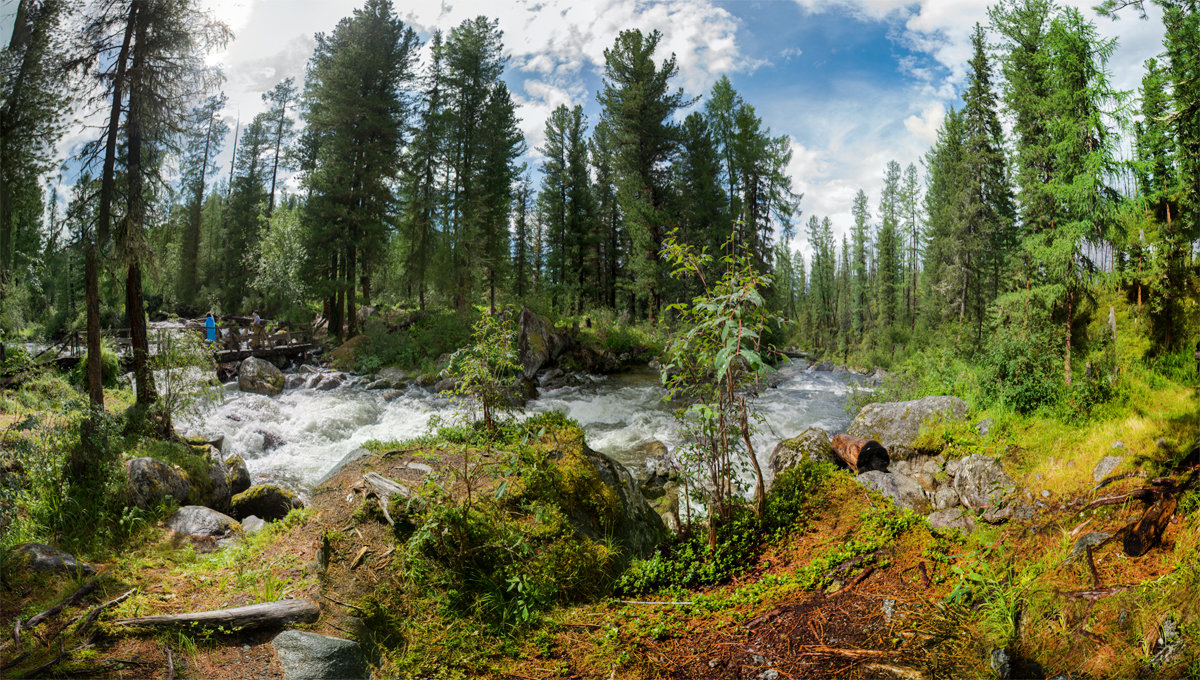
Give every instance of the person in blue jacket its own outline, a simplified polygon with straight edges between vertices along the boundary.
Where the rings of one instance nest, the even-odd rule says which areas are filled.
[[[207,315],[205,322],[205,334],[206,340],[210,343],[215,342],[216,338],[216,328],[215,319],[210,311]]]

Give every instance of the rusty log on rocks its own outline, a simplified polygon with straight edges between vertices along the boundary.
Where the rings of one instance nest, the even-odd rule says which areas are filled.
[[[831,446],[838,457],[857,473],[875,470],[886,471],[890,461],[887,450],[877,441],[859,438],[844,434],[837,434],[832,439]]]

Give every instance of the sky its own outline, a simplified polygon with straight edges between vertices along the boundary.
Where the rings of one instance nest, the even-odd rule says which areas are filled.
[[[976,21],[987,25],[987,3],[979,0],[528,0],[394,0],[396,13],[426,41],[435,29],[447,30],[468,18],[482,14],[499,20],[509,61],[504,77],[514,95],[529,150],[526,161],[536,169],[546,117],[558,104],[582,104],[591,124],[599,117],[596,99],[603,69],[603,53],[622,29],[660,30],[660,59],[674,53],[680,70],[677,84],[701,106],[714,81],[724,74],[775,135],[788,135],[794,154],[789,168],[795,189],[802,194],[800,225],[812,215],[831,217],[839,234],[849,225],[851,200],[860,187],[867,192],[875,212],[887,161],[920,164],[949,108],[960,106],[970,48],[969,35]],[[328,32],[362,0],[201,0],[234,31],[235,39],[209,61],[223,68],[230,104],[224,115],[232,126],[265,108],[260,95],[286,76],[301,81],[318,32]],[[1095,20],[1101,36],[1120,38],[1110,65],[1112,84],[1121,90],[1137,90],[1144,60],[1161,52],[1162,25],[1152,6],[1148,22],[1140,20],[1131,9],[1117,22],[1094,15],[1095,0],[1064,0]],[[0,0],[0,40],[7,41],[16,0]],[[86,136],[82,133],[64,139],[64,148],[76,144]],[[219,162],[228,171],[230,143]]]

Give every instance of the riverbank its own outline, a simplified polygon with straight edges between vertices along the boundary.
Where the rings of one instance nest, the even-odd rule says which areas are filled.
[[[1034,500],[1034,516],[990,524],[980,520],[969,533],[933,529],[919,517],[864,489],[850,472],[829,470],[801,487],[800,506],[787,530],[766,534],[732,582],[686,590],[623,591],[534,611],[520,624],[495,626],[421,585],[405,552],[412,539],[390,526],[361,480],[371,470],[419,489],[422,468],[438,460],[446,480],[463,460],[446,452],[474,450],[444,438],[426,438],[415,444],[420,451],[364,456],[312,494],[311,505],[234,546],[206,555],[170,536],[157,522],[143,526],[117,553],[81,554],[103,572],[103,587],[93,598],[67,608],[61,620],[137,586],[137,593],[102,617],[103,642],[75,661],[74,669],[97,669],[117,658],[148,664],[105,669],[110,676],[165,677],[164,645],[172,648],[179,677],[244,678],[283,674],[269,632],[198,632],[132,636],[104,624],[111,616],[182,612],[309,596],[322,608],[318,623],[300,628],[331,637],[356,639],[372,660],[378,677],[788,677],[987,677],[1007,661],[1010,677],[1046,677],[1067,671],[1081,677],[1189,677],[1197,671],[1197,606],[1190,594],[1200,587],[1200,507],[1195,492],[1181,499],[1159,545],[1136,559],[1124,555],[1119,542],[1094,549],[1071,558],[1081,538],[1115,532],[1146,507],[1135,496],[1148,480],[1186,464],[1186,444],[1200,436],[1193,389],[1168,385],[1136,410],[1073,428],[1049,419],[1007,417],[982,434],[977,426],[987,413],[971,413],[962,426],[936,428],[923,435],[951,459],[989,452]],[[19,588],[0,614],[6,627],[57,602],[81,581],[41,577]],[[1114,453],[1113,436],[1121,436],[1122,466],[1109,471],[1116,479],[1098,489],[1093,466]],[[479,479],[478,496],[494,498],[499,478]],[[1124,501],[1088,508],[1091,503],[1130,495]]]

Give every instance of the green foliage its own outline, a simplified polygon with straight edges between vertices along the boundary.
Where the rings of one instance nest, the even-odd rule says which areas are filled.
[[[620,503],[573,447],[582,444],[582,431],[559,413],[536,416],[523,425],[508,424],[496,432],[510,447],[497,477],[487,482],[468,470],[444,469],[439,483],[427,486],[426,507],[404,545],[407,573],[421,592],[434,597],[450,613],[469,616],[502,630],[532,624],[547,607],[599,597],[608,592],[624,559],[613,545],[581,536],[571,519],[583,511],[611,528]],[[562,445],[556,452],[520,443],[549,435]],[[475,490],[451,494],[444,489],[471,487]]]
[[[150,363],[156,375],[158,397],[153,407],[168,429],[176,417],[210,407],[220,401],[224,394],[221,384],[216,376],[216,364],[212,350],[199,335],[191,333],[179,333],[164,331],[156,334],[155,341],[156,353]]]
[[[0,562],[14,545],[23,541],[38,541],[53,544],[73,553],[96,551],[110,546],[127,535],[132,528],[127,520],[122,524],[125,489],[125,472],[117,457],[115,449],[121,424],[117,418],[98,412],[93,413],[84,399],[79,397],[64,404],[53,424],[30,421],[23,436],[5,440],[12,448],[17,471],[5,475],[5,494],[16,499],[13,504],[5,504],[0,510],[7,528],[0,538]],[[84,431],[89,418],[94,422],[93,449],[85,453],[90,462],[85,475],[77,477],[70,474],[67,454],[85,446]]]
[[[120,365],[119,358],[114,350],[109,344],[102,341],[101,346],[101,367],[102,385],[106,388],[115,387],[120,371]],[[87,367],[88,356],[85,352],[81,357],[78,364],[73,368],[70,374],[72,383],[85,391],[88,389],[87,380],[88,380]]]
[[[364,326],[362,336],[355,348],[355,372],[365,375],[384,366],[397,366],[407,368],[432,368],[435,360],[444,355],[455,352],[470,341],[471,313],[443,310],[435,312],[411,312],[394,321],[385,321],[386,314],[368,320]]]
[[[489,435],[497,430],[498,411],[506,408],[509,385],[519,370],[516,348],[516,329],[511,314],[483,314],[474,325],[471,343],[454,353],[445,372],[456,380],[457,384],[453,391],[454,397],[471,408],[477,408]]]
[[[1014,325],[998,328],[989,341],[981,358],[982,379],[981,383],[985,396],[992,402],[1006,406],[1024,414],[1053,405],[1058,397],[1061,381],[1055,336],[1040,323],[1033,329]]]
[[[777,477],[767,497],[766,509],[761,518],[756,517],[746,505],[736,505],[731,518],[716,527],[717,541],[713,547],[704,536],[690,531],[675,535],[673,540],[651,558],[633,561],[617,580],[617,592],[634,595],[676,587],[695,588],[725,583],[753,566],[763,546],[792,532],[805,530],[804,519],[826,502],[820,492],[836,469],[830,464],[805,461],[798,466],[786,470]]]

